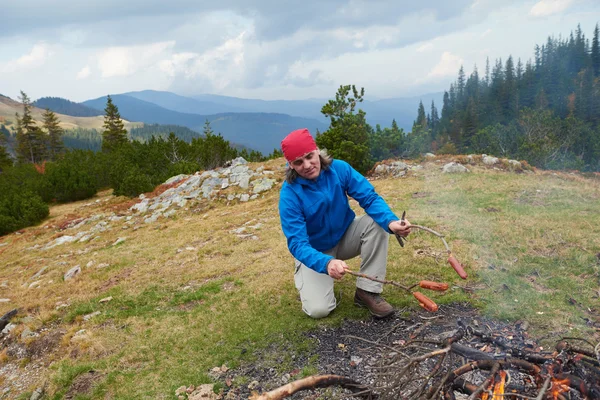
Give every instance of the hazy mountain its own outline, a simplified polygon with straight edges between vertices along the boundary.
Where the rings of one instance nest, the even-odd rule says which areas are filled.
[[[215,114],[229,112],[250,112],[251,110],[241,107],[230,106],[215,102],[199,100],[188,97],[181,96],[174,93],[163,91],[143,90],[145,91],[128,92],[122,94],[132,97],[157,105],[166,109],[183,113],[199,114],[204,115]]]
[[[177,95],[170,92],[145,90],[141,92],[131,92],[123,94],[155,104],[172,111],[196,114],[210,114],[209,109],[215,113],[236,112],[280,113],[294,116],[314,119],[328,125],[330,121],[321,114],[321,109],[328,99],[288,100],[270,100],[248,99],[217,95],[205,94],[188,97]],[[410,97],[383,99],[371,101],[365,100],[358,106],[367,113],[367,121],[373,126],[379,123],[382,127],[389,126],[394,118],[399,126],[407,131],[411,130],[413,122],[416,118],[419,101],[422,101],[428,113],[433,99],[439,112],[441,112],[443,93],[439,92]]]
[[[155,104],[126,95],[111,95],[113,102],[118,108],[122,117],[129,120],[153,124],[172,124],[184,126],[202,133],[204,122],[209,121],[214,132],[221,133],[224,138],[232,142],[266,153],[272,152],[274,148],[279,148],[280,141],[292,130],[305,127],[313,132],[317,129],[323,131],[327,129],[327,124],[316,120],[275,113],[222,113],[206,115],[178,112],[161,107]],[[106,103],[106,97],[96,98],[82,103],[93,108],[103,107]]]
[[[33,102],[32,105],[41,109],[49,109],[56,113],[78,117],[84,117],[103,116],[104,114],[103,107],[99,109],[95,109],[63,98],[55,97],[43,97]]]

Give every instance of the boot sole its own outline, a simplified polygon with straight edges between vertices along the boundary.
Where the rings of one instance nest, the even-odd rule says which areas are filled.
[[[359,307],[363,308],[367,308],[371,315],[379,319],[383,319],[393,315],[395,310],[392,309],[389,313],[385,314],[377,314],[372,311],[368,306],[359,300],[358,299],[354,299],[354,304]]]

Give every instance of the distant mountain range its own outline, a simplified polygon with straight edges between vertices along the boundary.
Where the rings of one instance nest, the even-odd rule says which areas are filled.
[[[292,130],[305,127],[314,133],[317,129],[322,132],[328,129],[329,120],[320,113],[321,109],[327,99],[291,100],[258,100],[206,94],[188,97],[178,95],[170,92],[146,90],[112,95],[112,100],[117,106],[123,119],[136,122],[138,126],[145,124],[177,125],[189,128],[197,132],[202,132],[205,121],[209,121],[214,132],[222,134],[224,138],[235,144],[260,151],[266,154],[278,148],[283,137]],[[428,111],[433,99],[441,112],[442,93],[432,93],[417,97],[397,98],[361,102],[358,107],[366,112],[367,120],[372,126],[379,125],[386,128],[395,119],[399,127],[406,131],[410,130],[417,113],[418,104],[421,100]],[[33,103],[38,109],[48,108],[58,113],[65,128],[101,128],[107,97],[102,97],[78,103],[55,97],[44,97]],[[0,117],[2,113],[2,104],[0,104]]]
[[[142,91],[122,93],[125,95],[154,104],[169,110],[184,113],[199,114],[228,113],[234,112],[261,113],[277,113],[313,119],[329,125],[329,120],[321,114],[321,109],[328,99],[290,100],[269,100],[249,99],[207,94],[185,97],[170,92],[146,90]],[[419,101],[422,101],[428,111],[433,99],[439,112],[441,112],[443,93],[439,92],[412,97],[394,98],[371,101],[366,100],[359,104],[359,108],[366,112],[367,120],[372,126],[379,124],[383,127],[390,126],[394,118],[399,127],[407,131],[411,130],[413,122],[416,118]]]
[[[202,110],[198,109],[198,113],[185,113],[167,109],[156,104],[133,97],[128,94],[111,95],[113,103],[117,106],[122,117],[128,120],[137,121],[152,124],[173,124],[187,127],[201,133],[206,120],[210,122],[212,130],[216,133],[220,133],[226,139],[246,147],[257,150],[265,154],[271,153],[275,148],[279,148],[280,142],[289,132],[300,127],[305,127],[314,132],[318,129],[322,131],[327,130],[328,124],[313,119],[291,116],[286,114],[255,112],[227,112],[216,114],[199,114]],[[103,97],[83,102],[86,106],[97,109],[105,107],[107,98]],[[176,95],[169,93],[166,97],[171,98]],[[195,104],[194,99],[188,104]]]

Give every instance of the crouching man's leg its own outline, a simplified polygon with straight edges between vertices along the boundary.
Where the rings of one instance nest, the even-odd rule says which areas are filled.
[[[334,281],[329,275],[319,273],[307,267],[303,264],[296,260],[295,285],[300,294],[303,311],[312,318],[323,318],[330,314],[336,307],[336,302],[334,294]]]
[[[364,215],[354,220],[339,243],[337,257],[344,260],[360,255],[361,259],[360,273],[385,280],[389,238],[389,234],[382,228],[368,215]],[[383,318],[392,315],[394,311],[393,307],[379,295],[383,290],[383,284],[363,278],[357,278],[357,289],[355,295],[355,304],[368,308],[372,315],[379,318]]]

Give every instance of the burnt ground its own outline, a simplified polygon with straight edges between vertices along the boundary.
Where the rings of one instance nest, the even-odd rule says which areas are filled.
[[[398,393],[381,387],[391,385],[390,381],[403,378],[396,376],[382,378],[382,373],[393,373],[399,369],[398,365],[406,365],[405,361],[391,365],[400,358],[399,352],[414,357],[442,347],[419,345],[411,349],[405,346],[415,340],[441,341],[456,334],[461,327],[468,333],[458,342],[462,345],[493,357],[511,356],[501,344],[548,357],[555,348],[545,349],[527,333],[528,322],[505,323],[483,317],[471,307],[462,305],[443,306],[434,314],[424,311],[404,312],[400,309],[393,317],[382,320],[373,319],[345,321],[338,328],[321,328],[306,334],[316,345],[303,355],[289,356],[295,352],[291,349],[272,347],[257,355],[257,361],[212,377],[222,383],[224,399],[246,399],[254,393],[264,393],[307,375],[332,374],[345,376],[370,387],[379,387],[376,392],[380,399],[406,398]],[[354,398],[351,391],[338,387],[324,388],[299,392],[288,398],[295,399],[347,399]],[[453,369],[466,363],[473,358],[453,355],[447,358],[453,362]],[[464,375],[479,385],[490,374],[479,372]],[[513,384],[527,385],[516,371],[511,378]],[[436,359],[421,366],[430,371]],[[549,338],[553,342],[557,342],[562,338]],[[488,336],[488,340],[482,340],[481,334]],[[581,398],[576,393],[570,398]],[[537,392],[534,384],[533,399]],[[575,341],[582,346],[587,344]]]

